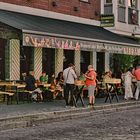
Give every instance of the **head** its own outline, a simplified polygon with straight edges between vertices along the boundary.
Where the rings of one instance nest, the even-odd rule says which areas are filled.
[[[93,70],[93,66],[91,65],[89,65],[88,68],[89,72],[91,70]]]
[[[140,69],[140,65],[139,63],[136,67],[136,69]]]
[[[29,74],[33,76],[34,76],[34,71],[29,71]]]
[[[128,71],[132,72],[133,68],[132,67],[128,68],[127,72]]]
[[[69,62],[68,67],[71,67],[75,64],[70,63]]]
[[[46,76],[46,72],[42,72],[42,76]]]
[[[59,72],[58,74],[58,78],[62,78],[63,76],[63,72]]]
[[[69,62],[68,67],[72,67],[74,70],[75,66],[75,65],[71,63],[70,64]]]

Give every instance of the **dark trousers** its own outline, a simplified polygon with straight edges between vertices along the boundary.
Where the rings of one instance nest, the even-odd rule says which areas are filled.
[[[73,106],[73,96],[75,85],[73,84],[67,84],[67,82],[64,88],[64,97],[66,102],[66,106],[70,106],[68,105]]]

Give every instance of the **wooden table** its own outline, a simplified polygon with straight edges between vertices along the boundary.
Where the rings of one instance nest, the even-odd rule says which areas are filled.
[[[116,97],[117,103],[119,101],[118,92],[117,85],[121,83],[121,79],[111,78],[104,80],[105,85],[106,83],[107,95],[105,101],[106,103],[109,98],[110,103],[112,103],[113,98]]]
[[[19,101],[19,90],[24,90],[26,86],[25,84],[21,84],[12,82],[0,82],[0,86],[4,86],[5,87],[5,91],[3,92],[5,92],[9,93],[7,92],[11,93],[15,93],[16,97],[16,101],[18,105]]]
[[[51,86],[51,84],[45,83],[38,83],[38,86],[46,87],[47,88]]]
[[[76,83],[75,85],[76,87],[74,97],[75,101],[75,105],[77,108],[77,103],[79,99],[80,99],[82,106],[85,106],[82,93],[83,91],[83,89],[85,85],[84,83]]]

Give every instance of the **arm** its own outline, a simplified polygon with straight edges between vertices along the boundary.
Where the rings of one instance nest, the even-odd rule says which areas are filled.
[[[85,74],[85,77],[91,80],[93,80],[95,78],[93,73],[91,71],[89,74]]]
[[[74,79],[77,79],[77,76],[74,70],[70,70],[72,71],[72,76],[73,74]]]

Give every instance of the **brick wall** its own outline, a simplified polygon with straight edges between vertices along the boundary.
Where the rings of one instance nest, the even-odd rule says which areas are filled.
[[[89,0],[90,2],[91,3],[81,2],[79,1],[81,0],[0,0],[0,2],[4,2],[14,4],[25,6],[33,7],[35,8],[47,10],[51,11],[65,14],[70,15],[81,17],[85,18],[98,20],[99,19],[100,7],[100,0]]]

